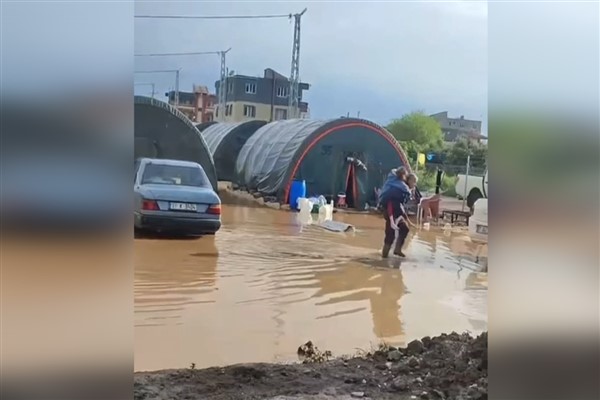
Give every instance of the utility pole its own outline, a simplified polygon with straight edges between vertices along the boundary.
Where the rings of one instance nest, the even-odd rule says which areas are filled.
[[[143,83],[134,83],[134,85],[139,86],[151,86],[152,88],[151,96],[154,100],[155,96],[155,84],[151,82],[145,82]]]
[[[179,104],[179,78],[180,70],[182,69],[179,69],[177,70],[176,71],[175,93],[175,108],[178,108]]]
[[[225,113],[227,96],[227,75],[226,58],[226,54],[232,49],[230,48],[226,50],[219,52],[221,64],[220,65],[220,76],[219,91],[218,100],[219,104],[218,106],[219,114],[219,118],[221,122],[225,121]]]
[[[175,106],[177,107],[179,103],[179,73],[181,69],[182,68],[175,70],[152,70],[134,71],[134,73],[174,73],[176,74],[175,85]],[[153,94],[154,92],[154,84],[152,84],[153,86]]]
[[[168,53],[157,53],[135,54],[136,57],[154,57],[177,56],[192,56],[215,55],[219,55],[221,59],[220,76],[220,82],[221,88],[225,85],[226,75],[226,69],[225,54],[231,50],[230,48],[224,51],[204,51],[190,52]],[[174,101],[176,108],[179,104],[179,73],[180,69],[172,71],[176,73],[175,97]],[[219,108],[225,107],[224,106],[226,98],[221,96],[226,96],[226,90],[219,90]],[[142,16],[139,18],[146,18]],[[171,18],[170,16],[165,18]],[[167,71],[171,73],[171,70]]]
[[[299,76],[300,46],[301,22],[301,16],[307,11],[307,7],[300,13],[294,14],[294,34],[292,55],[290,79],[289,102],[289,110],[291,118],[299,118],[299,97],[300,93],[299,86],[300,80]]]
[[[470,168],[470,153],[467,157],[466,173],[465,178],[465,185],[464,189],[462,206],[462,210],[464,213],[465,208],[465,204],[467,197],[468,183]]]

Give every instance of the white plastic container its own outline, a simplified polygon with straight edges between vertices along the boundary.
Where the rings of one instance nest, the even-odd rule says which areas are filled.
[[[333,218],[333,201],[331,201],[330,204],[326,204],[326,203],[320,206],[319,211],[319,220],[322,221],[331,221]]]

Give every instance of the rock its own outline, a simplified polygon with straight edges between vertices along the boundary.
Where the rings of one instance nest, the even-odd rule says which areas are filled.
[[[433,391],[432,389],[432,394],[436,395],[434,396],[440,399],[445,400],[446,397],[445,397],[444,393],[439,390],[435,389]]]
[[[276,202],[269,202],[265,203],[265,205],[270,208],[275,209],[277,210],[281,208],[281,207],[280,203]]]
[[[419,340],[414,340],[407,345],[407,354],[412,355],[417,355],[423,353],[424,349],[424,347],[423,343]]]
[[[429,387],[439,387],[441,383],[440,379],[437,377],[432,375],[428,375],[424,380],[424,383]]]
[[[398,391],[406,391],[410,386],[410,378],[409,378],[405,376],[402,376],[395,378],[392,383],[391,386],[392,389]]]
[[[408,373],[410,370],[410,368],[405,364],[400,364],[395,368],[394,372],[399,375]]]
[[[347,384],[353,384],[358,382],[358,379],[354,377],[350,377],[346,378],[344,382]]]
[[[455,371],[459,372],[463,372],[467,369],[468,365],[467,363],[461,360],[457,360],[454,364],[454,367]]]
[[[487,398],[487,393],[483,390],[475,385],[472,385],[467,391],[467,397],[468,399],[481,400],[485,398]]]
[[[366,384],[367,383],[366,379],[363,379],[362,382],[362,384]]]
[[[387,364],[377,364],[376,367],[378,369],[384,371],[388,369],[388,368]]]
[[[356,398],[361,398],[365,397],[365,393],[363,392],[352,392],[351,395],[351,397]]]
[[[422,337],[422,342],[425,348],[427,348],[431,347],[432,343],[431,337],[427,336],[423,338]]]
[[[420,394],[420,398],[423,399],[429,399],[430,397],[428,393],[429,392],[424,391]]]
[[[399,361],[403,356],[403,355],[400,351],[396,350],[393,350],[388,352],[387,357],[388,361]]]
[[[419,366],[419,362],[415,357],[411,357],[408,362],[408,365],[412,368],[418,367]]]

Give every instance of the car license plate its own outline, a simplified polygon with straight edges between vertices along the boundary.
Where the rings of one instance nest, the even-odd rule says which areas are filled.
[[[197,206],[196,204],[188,203],[170,203],[170,208],[171,210],[184,211],[197,211]]]
[[[476,230],[477,233],[482,234],[488,234],[488,226],[481,225],[477,225]]]

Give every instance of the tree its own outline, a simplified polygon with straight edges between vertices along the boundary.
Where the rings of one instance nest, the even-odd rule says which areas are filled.
[[[466,165],[468,155],[471,155],[471,167],[479,169],[485,168],[487,156],[487,146],[479,143],[475,143],[465,138],[461,138],[445,150],[445,164],[458,166],[462,165]]]
[[[416,153],[421,152],[438,151],[442,149],[443,145],[443,137],[440,125],[435,119],[427,115],[423,112],[412,112],[392,121],[386,128],[403,146],[411,158],[416,157]]]

